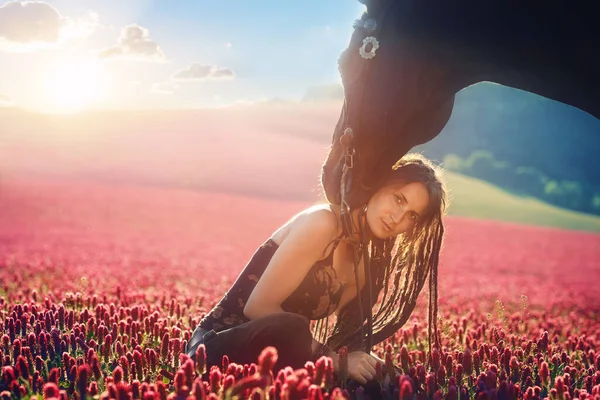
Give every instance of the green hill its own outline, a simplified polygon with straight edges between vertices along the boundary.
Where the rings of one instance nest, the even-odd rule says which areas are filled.
[[[535,225],[596,232],[600,232],[600,217],[564,209],[550,205],[534,198],[516,196],[484,181],[448,171],[444,173],[450,194],[450,206],[447,214],[458,216],[489,219]]]

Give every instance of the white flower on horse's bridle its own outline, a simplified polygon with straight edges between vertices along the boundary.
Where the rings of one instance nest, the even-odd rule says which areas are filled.
[[[367,59],[371,59],[375,57],[376,52],[379,47],[379,43],[377,39],[376,38],[372,36],[367,37],[363,39],[363,44],[359,50],[359,53],[362,58]],[[372,48],[368,51],[365,50],[370,43]]]

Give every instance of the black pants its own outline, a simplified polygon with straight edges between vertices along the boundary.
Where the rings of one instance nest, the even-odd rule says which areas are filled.
[[[207,378],[211,367],[215,365],[221,367],[223,355],[227,355],[230,361],[241,365],[253,363],[258,364],[258,358],[263,349],[268,346],[274,346],[278,352],[278,360],[273,369],[274,376],[281,369],[289,366],[295,369],[303,368],[307,361],[314,361],[311,349],[312,345],[312,334],[310,330],[309,321],[306,317],[293,313],[283,312],[252,320],[229,329],[218,332],[212,330],[208,331],[199,327],[196,328],[185,349],[185,353],[195,361],[195,352],[201,343],[205,344],[206,358],[206,375],[202,378]],[[374,379],[363,385],[349,378],[346,385],[353,387],[364,386],[366,399],[382,399],[380,386]]]
[[[207,373],[213,365],[221,366],[223,355],[227,355],[230,361],[241,365],[253,363],[258,364],[258,358],[263,349],[268,346],[276,347],[278,354],[278,360],[274,367],[274,373],[287,366],[297,369],[303,367],[307,361],[313,361],[311,348],[312,344],[312,335],[310,330],[309,321],[306,317],[293,313],[284,312],[270,315],[249,321],[229,329],[218,332],[210,331],[197,327],[194,332],[185,350],[186,354],[195,360],[195,352],[201,343],[205,345]]]

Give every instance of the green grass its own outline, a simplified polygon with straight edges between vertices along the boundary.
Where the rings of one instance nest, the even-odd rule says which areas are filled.
[[[448,210],[449,215],[497,220],[535,225],[596,232],[600,232],[600,217],[592,215],[560,208],[530,197],[522,197],[512,194],[484,181],[445,170],[444,174],[450,194],[450,206]]]

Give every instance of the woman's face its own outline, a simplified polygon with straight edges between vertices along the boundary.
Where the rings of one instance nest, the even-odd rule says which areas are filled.
[[[373,233],[377,238],[384,239],[390,238],[411,230],[414,226],[424,215],[429,203],[429,195],[425,185],[419,182],[414,182],[406,184],[400,182],[387,185],[381,188],[373,195],[369,201],[366,214],[366,218],[370,228]]]

